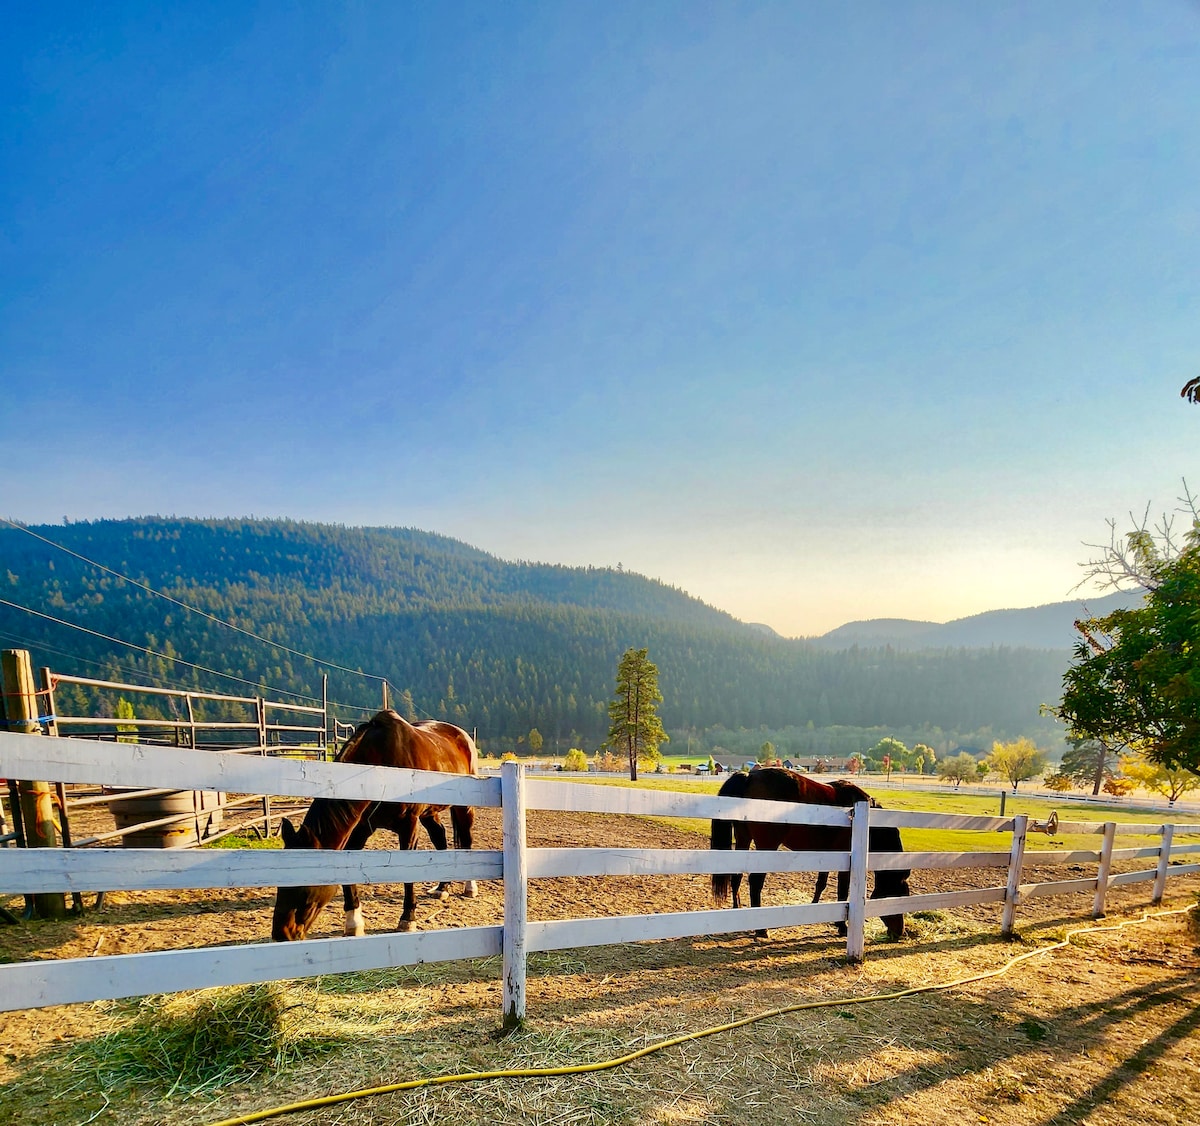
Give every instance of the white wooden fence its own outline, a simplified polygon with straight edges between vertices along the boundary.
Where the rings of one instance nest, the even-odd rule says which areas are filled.
[[[1200,852],[1200,843],[1178,844],[1173,839],[1200,826],[1059,822],[1059,832],[1098,834],[1098,850],[1028,852],[1027,834],[1038,825],[1024,816],[1009,818],[928,814],[854,806],[854,810],[527,778],[519,763],[505,763],[501,778],[477,778],[349,764],[224,755],[186,749],[103,743],[0,732],[0,777],[150,788],[193,789],[307,798],[330,797],[503,808],[503,850],[316,852],[306,850],[0,849],[0,893],[294,886],[310,884],[505,879],[504,925],[54,960],[0,965],[0,1011],[430,962],[503,955],[504,1022],[520,1021],[525,1011],[526,956],[531,952],[819,923],[847,922],[847,955],[851,961],[863,958],[865,918],[991,902],[1002,903],[1002,932],[1012,933],[1017,905],[1035,895],[1090,891],[1094,915],[1102,914],[1108,887],[1152,880],[1152,899],[1160,901],[1168,877],[1200,872],[1200,863],[1169,863],[1182,855]],[[547,877],[727,872],[850,871],[850,889],[845,902],[535,922],[527,917],[527,880]],[[850,826],[850,851],[736,853],[703,849],[527,848],[524,813],[529,809]],[[868,870],[904,868],[957,868],[1008,865],[1006,885],[892,899],[866,899]],[[1007,851],[868,853],[869,825],[1011,833]],[[1021,872],[1026,865],[1096,864],[1095,876],[1022,885]],[[1115,848],[1120,834],[1159,835],[1153,847]],[[1153,860],[1144,870],[1112,875],[1114,860]]]

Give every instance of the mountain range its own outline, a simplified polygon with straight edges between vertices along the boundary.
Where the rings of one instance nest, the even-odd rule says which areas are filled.
[[[617,663],[625,649],[646,647],[658,668],[663,724],[700,746],[739,730],[788,748],[788,732],[802,732],[789,745],[813,747],[812,731],[840,731],[823,745],[858,747],[863,740],[903,729],[925,740],[985,747],[990,737],[1052,731],[1040,705],[1056,702],[1067,663],[1074,604],[980,615],[958,623],[856,622],[815,640],[782,638],[765,626],[744,623],[666,584],[617,569],[508,562],[454,539],[414,529],[349,527],[279,520],[147,518],[0,528],[0,645],[32,649],[36,664],[81,676],[227,692],[320,696],[324,672],[336,713],[352,719],[379,707],[381,676],[392,684],[393,698],[409,715],[446,718],[475,729],[493,750],[516,746],[536,727],[549,746],[596,745],[605,737]],[[99,710],[94,693],[80,689],[72,706]],[[152,699],[138,702],[139,715],[153,715]]]
[[[849,622],[810,641],[822,649],[845,649],[857,646],[870,648],[887,647],[909,651],[1002,646],[1046,650],[1070,650],[1076,641],[1074,621],[1104,616],[1115,610],[1135,607],[1143,601],[1142,592],[1118,592],[1109,595],[1081,600],[1068,600],[1029,608],[992,610],[944,623],[886,618]]]

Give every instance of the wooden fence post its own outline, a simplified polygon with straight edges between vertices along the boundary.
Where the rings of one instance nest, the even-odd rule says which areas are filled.
[[[325,761],[330,757],[328,753],[329,739],[329,713],[328,690],[328,673],[323,673],[322,678],[322,730],[319,741],[319,759]]]
[[[1014,815],[1010,856],[1005,896],[1003,903],[1001,936],[1009,939],[1013,933],[1015,922],[1015,913],[1019,897],[1023,860],[1026,843],[1028,823],[1028,815]]]
[[[1103,841],[1097,876],[1097,884],[1093,907],[1093,918],[1102,918],[1105,913],[1105,900],[1112,862],[1112,854],[1117,826],[1115,822],[1108,822],[1104,824]]]
[[[29,651],[5,649],[0,655],[0,666],[6,701],[6,710],[9,730],[29,734],[40,734],[37,700]],[[53,791],[47,782],[19,780],[18,787],[26,845],[32,847],[59,847],[60,841],[54,811]],[[43,918],[60,919],[67,915],[64,893],[37,893],[33,896],[35,913]]]
[[[1160,848],[1152,897],[1152,904],[1157,906],[1161,903],[1164,896],[1173,837],[1173,823],[1167,823],[1162,826],[1161,833]]]
[[[265,757],[268,753],[267,742],[267,727],[266,704],[264,697],[257,696],[257,719],[260,748],[260,754]],[[261,799],[262,803],[264,826],[264,837],[268,839],[271,835],[271,805],[270,796],[264,794]],[[200,840],[199,824],[197,820],[197,840]],[[197,795],[193,800],[198,803],[200,799]]]
[[[508,1030],[519,1026],[524,1019],[526,1007],[526,929],[528,904],[524,765],[511,760],[501,765],[503,844],[504,915],[503,930],[503,1027]]]
[[[867,896],[867,878],[868,866],[870,805],[866,802],[857,802],[854,807],[852,816],[848,900],[847,933],[847,960],[852,963],[861,962],[864,956],[865,942],[865,916]]]

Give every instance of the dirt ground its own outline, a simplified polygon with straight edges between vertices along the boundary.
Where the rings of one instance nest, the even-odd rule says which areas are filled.
[[[1083,935],[1072,948],[1027,962],[1000,978],[882,1004],[850,1005],[795,1013],[678,1046],[619,1069],[579,1078],[439,1088],[372,1099],[287,1117],[289,1123],[479,1122],[700,1123],[1042,1123],[1200,1123],[1198,975],[1200,932],[1184,914],[1108,933]],[[397,1005],[417,1006],[420,1020],[299,1075],[224,1089],[202,1107],[176,1105],[164,1097],[134,1114],[89,1101],[47,1112],[46,1122],[197,1122],[311,1095],[380,1084],[419,1064],[419,1073],[493,1068],[610,1058],[645,1043],[801,1001],[905,989],[995,969],[1020,950],[1059,940],[1068,928],[1088,925],[1089,896],[1036,898],[1018,911],[1019,943],[998,941],[998,904],[909,917],[910,936],[893,944],[871,920],[866,961],[860,968],[844,964],[844,944],[828,926],[775,930],[767,941],[734,935],[565,952],[531,959],[526,1028],[499,1039],[499,966],[491,962],[419,967],[396,981]],[[266,940],[274,889],[110,894],[101,909],[64,922],[0,927],[0,960],[76,957]],[[534,880],[530,888],[530,916],[545,919],[690,910],[712,906],[706,876]],[[0,1015],[0,1085],[26,1082],[49,1052],[97,1033],[97,1006],[78,1005]],[[529,845],[703,847],[704,839],[645,819],[536,812],[530,815]],[[499,923],[502,915],[502,883],[482,883],[479,898],[418,899],[421,928]],[[914,872],[913,893],[1003,884],[1004,869]],[[392,929],[400,913],[401,887],[364,888],[363,905],[368,933]],[[770,875],[765,904],[808,901],[813,876]],[[1108,922],[1136,915],[1146,906],[1149,884],[1111,890]],[[499,812],[481,809],[477,816],[476,847],[500,847]],[[1170,881],[1166,908],[1195,903],[1200,879]],[[312,937],[341,934],[339,896]],[[1025,874],[1026,881],[1083,876],[1061,868]],[[372,845],[390,847],[382,833]]]

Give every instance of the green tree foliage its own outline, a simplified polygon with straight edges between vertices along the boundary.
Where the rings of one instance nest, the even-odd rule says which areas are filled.
[[[1113,777],[1118,761],[1118,752],[1097,740],[1075,739],[1063,754],[1058,773],[1070,780],[1070,788],[1092,786],[1092,795],[1098,795],[1105,780]]]
[[[615,694],[609,706],[610,728],[605,745],[628,758],[631,779],[636,781],[639,762],[652,762],[658,760],[658,747],[669,739],[657,714],[656,706],[663,698],[658,688],[658,669],[648,658],[648,648],[630,649],[625,652],[618,665]]]
[[[776,749],[774,744],[769,740],[762,743],[756,755],[756,761],[761,764],[768,764],[774,761],[776,754]]]
[[[1076,781],[1069,774],[1065,774],[1060,771],[1047,775],[1044,779],[1044,786],[1052,791],[1065,793],[1070,791],[1076,787]]]
[[[1092,739],[1112,748],[1126,748],[1164,766],[1200,771],[1200,521],[1195,521],[1176,554],[1166,551],[1143,528],[1130,534],[1129,553],[1139,571],[1150,583],[1143,606],[1076,623],[1082,639],[1075,649],[1074,662],[1064,676],[1062,701],[1057,713],[1068,725],[1072,739]]]
[[[966,752],[961,752],[956,755],[943,758],[938,767],[938,776],[943,780],[955,782],[956,789],[963,781],[974,781],[977,777],[977,763],[974,757]]]
[[[138,743],[137,725],[119,723],[115,725],[118,732],[117,741],[123,743]],[[136,718],[133,704],[122,695],[117,702],[115,712],[117,720],[123,719],[127,720]]]
[[[1120,763],[1121,770],[1125,777],[1143,788],[1167,797],[1172,804],[1185,794],[1200,789],[1200,775],[1187,768],[1166,765],[1149,759],[1141,755],[1122,756]]]
[[[892,770],[900,768],[908,763],[910,755],[909,749],[904,743],[892,736],[888,736],[878,741],[868,752],[869,759],[880,762],[882,768],[890,778]]]
[[[564,771],[579,772],[586,772],[588,768],[588,762],[586,754],[581,748],[571,748],[564,757],[563,764]]]
[[[530,731],[528,735],[528,744],[531,751],[536,754],[540,752],[544,744],[543,736],[535,726]]]
[[[1020,781],[1036,777],[1047,768],[1047,756],[1033,742],[1026,738],[1021,738],[1009,743],[995,742],[988,758],[988,764],[990,771],[1001,775],[1011,784],[1015,793]]]
[[[1049,732],[1053,722],[1037,714],[1038,703],[1057,695],[1068,654],[1003,649],[913,653],[866,649],[831,651],[758,632],[664,584],[606,568],[568,568],[504,562],[457,541],[411,529],[351,528],[281,521],[152,519],[41,526],[38,533],[212,614],[272,640],[267,645],[165,602],[13,529],[0,529],[0,596],[67,621],[249,680],[249,685],[229,681],[0,606],[0,641],[34,650],[36,664],[84,676],[245,694],[280,689],[320,700],[324,671],[338,718],[357,721],[380,705],[379,681],[313,663],[281,646],[389,678],[397,711],[409,718],[443,717],[478,732],[481,747],[501,754],[536,726],[552,754],[605,737],[613,668],[629,645],[647,645],[661,671],[663,724],[672,731],[685,726],[751,760],[766,737],[785,755],[846,759],[887,733],[927,743],[941,754],[962,745],[982,750],[995,738]],[[91,715],[98,699],[89,689],[64,684],[55,700],[72,714]],[[171,702],[150,698],[134,701],[141,718],[167,717]]]

